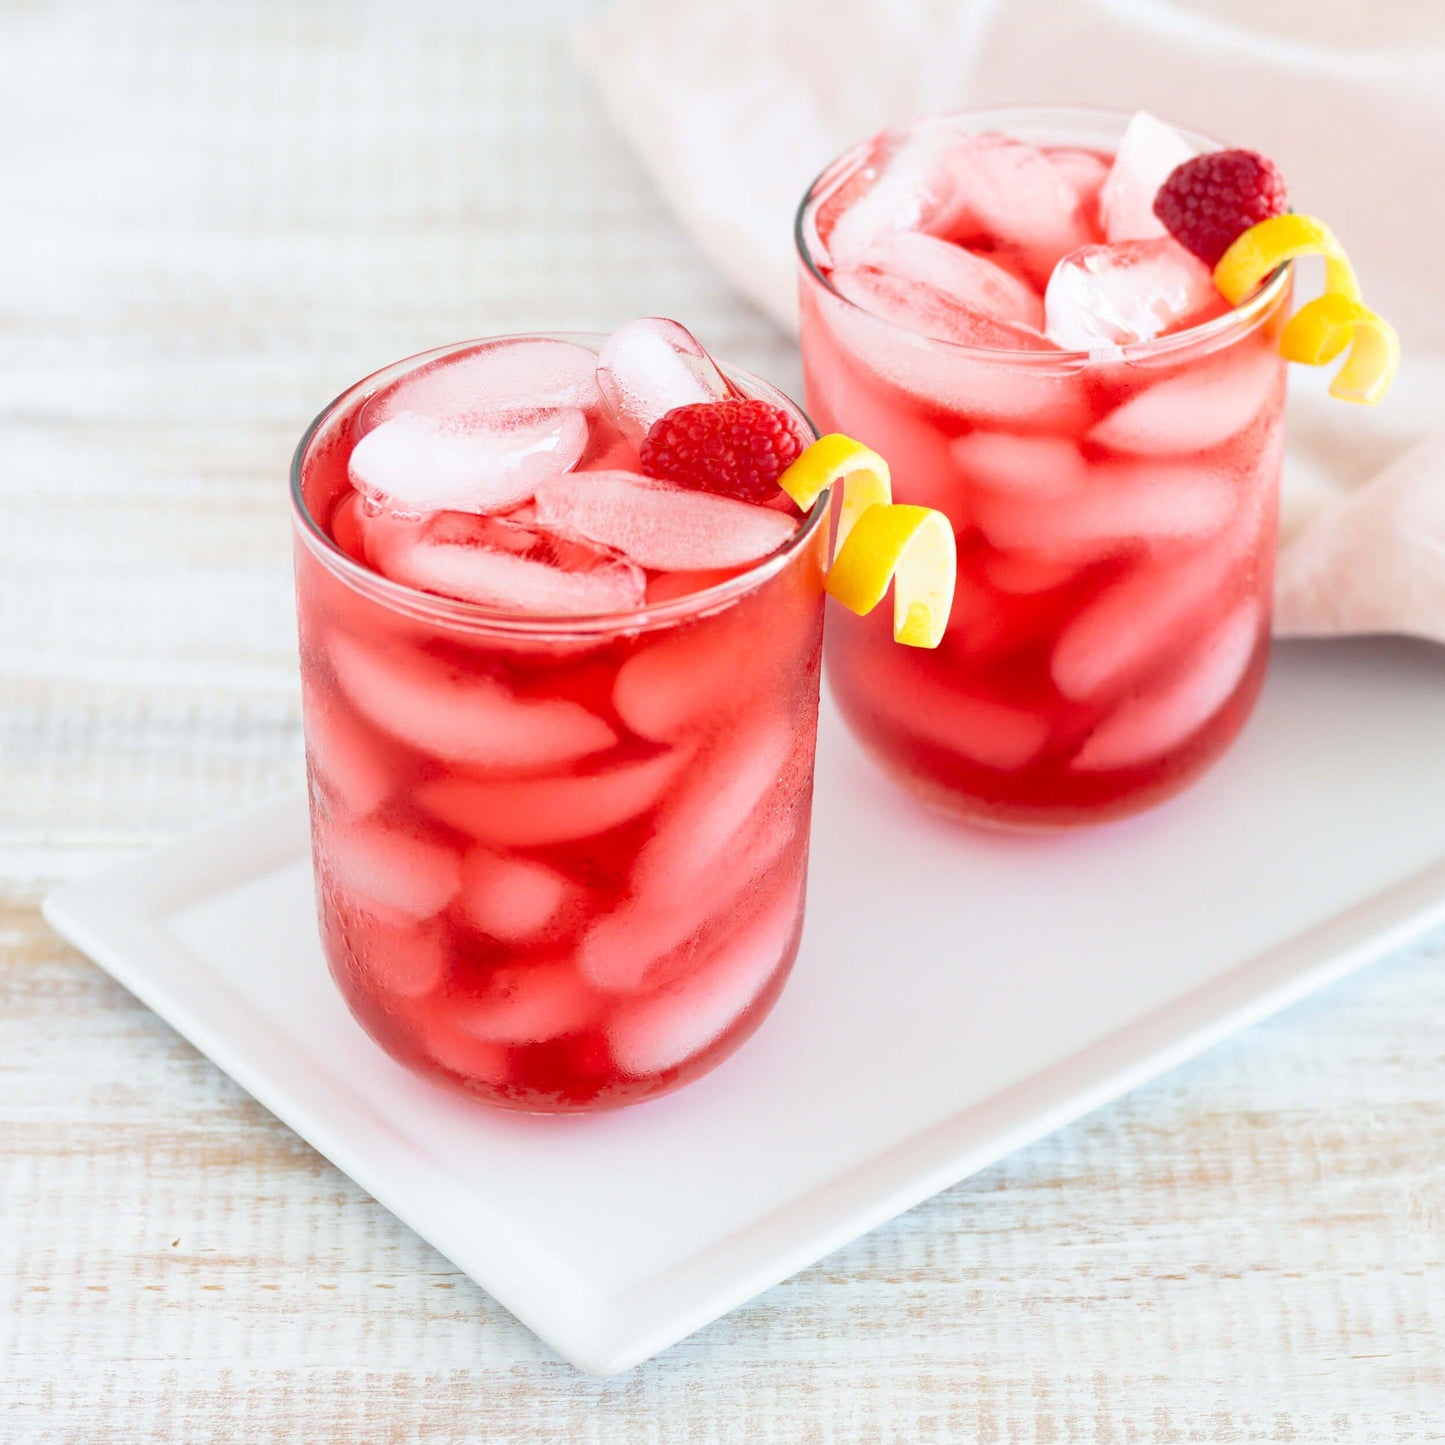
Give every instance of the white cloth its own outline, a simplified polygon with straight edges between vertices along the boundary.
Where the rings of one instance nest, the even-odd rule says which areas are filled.
[[[786,325],[796,325],[791,221],[798,200],[817,170],[850,143],[915,115],[984,104],[1062,102],[1150,110],[1181,125],[1265,152],[1280,164],[1298,209],[1327,218],[1356,262],[1369,302],[1400,328],[1406,358],[1393,393],[1375,410],[1328,400],[1326,374],[1293,367],[1275,630],[1297,635],[1396,630],[1445,640],[1445,425],[1445,288],[1439,284],[1445,209],[1445,6],[1438,0],[1395,0],[1371,7],[1352,0],[855,0],[620,0],[578,35],[578,53],[616,120],[701,248],[738,289]]]

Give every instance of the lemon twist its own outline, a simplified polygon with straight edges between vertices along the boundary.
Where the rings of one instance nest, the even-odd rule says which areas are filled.
[[[866,614],[879,604],[891,584],[894,592],[894,639],[904,645],[937,648],[946,628],[956,580],[956,551],[953,531],[945,516],[934,509],[892,503],[890,469],[877,452],[842,434],[830,434],[814,442],[781,476],[778,485],[801,508],[808,511],[825,491],[836,486],[841,494],[834,555],[825,583],[828,592],[855,613]]]
[[[1328,226],[1314,217],[1290,213],[1267,219],[1249,228],[1233,242],[1214,268],[1215,287],[1234,306],[1251,294],[1281,265],[1307,255],[1320,255],[1326,263],[1326,292],[1300,308],[1283,329],[1279,350],[1286,359],[1316,366],[1327,364],[1349,346],[1349,355],[1329,387],[1332,397],[1365,404],[1377,404],[1387,392],[1398,368],[1400,349],[1395,328],[1363,304],[1359,281],[1341,245]]]
[[[1334,398],[1369,405],[1377,404],[1388,391],[1399,365],[1400,347],[1396,329],[1361,302],[1328,292],[1306,303],[1288,322],[1280,337],[1280,352],[1286,359],[1316,366],[1328,364],[1348,345],[1349,355],[1332,381],[1328,391]]]

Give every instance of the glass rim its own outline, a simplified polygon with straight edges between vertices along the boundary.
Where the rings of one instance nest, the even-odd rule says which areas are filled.
[[[311,554],[351,589],[405,615],[467,631],[535,637],[568,638],[607,636],[651,630],[712,613],[752,592],[781,571],[805,548],[829,515],[830,492],[825,490],[785,543],[726,580],[667,601],[622,611],[575,614],[524,614],[501,611],[477,603],[435,594],[391,579],[356,561],[336,544],[311,511],[302,486],[303,469],[312,444],[324,426],[348,410],[359,411],[383,386],[435,361],[492,343],[539,339],[575,342],[595,351],[608,333],[577,331],[536,331],[497,334],[446,344],[396,360],[364,376],[331,399],[307,426],[292,456],[289,487],[293,525]],[[724,376],[739,381],[749,394],[780,404],[800,420],[809,441],[818,438],[817,428],[802,407],[774,385],[743,368],[716,361]]]
[[[1076,369],[1102,359],[1111,362],[1142,360],[1219,340],[1239,330],[1246,329],[1271,309],[1284,289],[1294,263],[1286,261],[1251,295],[1225,313],[1202,324],[1145,341],[1103,346],[1092,350],[1062,349],[1035,351],[974,346],[911,330],[843,295],[820,270],[805,233],[805,219],[821,183],[840,164],[872,141],[871,135],[840,152],[825,165],[807,186],[794,215],[793,236],[796,253],[805,270],[826,293],[848,308],[916,342],[947,354],[1042,370],[1054,368]],[[1036,117],[1045,122],[1071,116],[1125,122],[1137,112],[1120,108],[1041,104],[980,106],[917,116],[898,129],[907,132],[934,121],[1012,116]],[[1208,149],[1225,148],[1225,143],[1205,133],[1174,126],[1184,138]]]

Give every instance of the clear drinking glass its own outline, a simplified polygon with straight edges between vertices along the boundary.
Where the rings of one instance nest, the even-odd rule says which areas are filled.
[[[1267,660],[1279,474],[1284,438],[1285,366],[1276,349],[1291,290],[1287,268],[1238,308],[1190,330],[1104,352],[985,350],[929,338],[862,309],[834,289],[814,218],[864,164],[866,144],[830,165],[803,199],[797,226],[806,404],[821,430],[853,434],[889,458],[897,500],[937,507],[950,517],[957,536],[959,580],[947,635],[936,653],[895,647],[884,610],[829,631],[828,680],[852,729],[883,767],[929,801],[971,819],[1015,826],[1073,824],[1134,812],[1177,792],[1218,757],[1242,727],[1259,692]],[[1040,108],[980,111],[949,118],[965,131],[999,131],[1042,147],[1111,156],[1129,117],[1107,112]]]
[[[298,446],[292,474],[301,666],[319,922],[331,973],[355,1016],[384,1050],[417,1072],[504,1107],[543,1112],[582,1111],[625,1105],[670,1091],[714,1067],[752,1034],[779,996],[796,952],[803,911],[821,653],[827,503],[820,503],[783,548],[727,582],[627,613],[558,618],[512,615],[410,589],[365,568],[330,533],[330,509],[347,487],[347,461],[367,400],[423,366],[434,368],[479,346],[472,342],[401,361],[355,385],[318,416]],[[788,410],[806,437],[815,433],[794,404],[757,378],[729,369],[739,387]],[[595,350],[603,337],[566,337]]]

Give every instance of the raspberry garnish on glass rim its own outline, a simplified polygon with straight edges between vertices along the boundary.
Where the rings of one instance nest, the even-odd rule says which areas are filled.
[[[1227,150],[1192,157],[1175,168],[1159,191],[1153,205],[1154,213],[1179,242],[1213,268],[1238,236],[1252,225],[1288,211],[1288,199],[1284,179],[1274,162],[1253,151]]]
[[[648,476],[755,503],[764,502],[777,493],[777,480],[805,448],[786,412],[759,399],[692,403],[671,409],[652,426],[640,447],[641,469]]]
[[[690,403],[673,408],[652,425],[639,450],[642,471],[659,480],[756,504],[784,494],[806,512],[826,490],[836,485],[842,496],[831,565],[824,585],[830,594],[860,616],[873,610],[892,585],[894,593],[894,639],[905,645],[932,649],[940,644],[949,618],[956,578],[956,543],[950,522],[935,509],[892,503],[890,468],[879,454],[841,433],[824,436],[805,449],[784,412],[757,399]]]
[[[1399,363],[1399,342],[1394,327],[1363,304],[1359,282],[1346,255],[1330,228],[1316,218],[1290,212],[1284,179],[1274,162],[1254,151],[1226,150],[1192,157],[1172,170],[1155,197],[1153,212],[1178,242],[1212,267],[1216,287],[1231,305],[1239,305],[1284,264],[1305,255],[1320,255],[1326,263],[1325,293],[1305,304],[1288,322],[1280,337],[1280,352],[1286,359],[1312,365],[1326,365],[1349,346],[1349,356],[1331,383],[1330,392],[1335,398],[1367,404],[1377,404],[1388,391]]]

